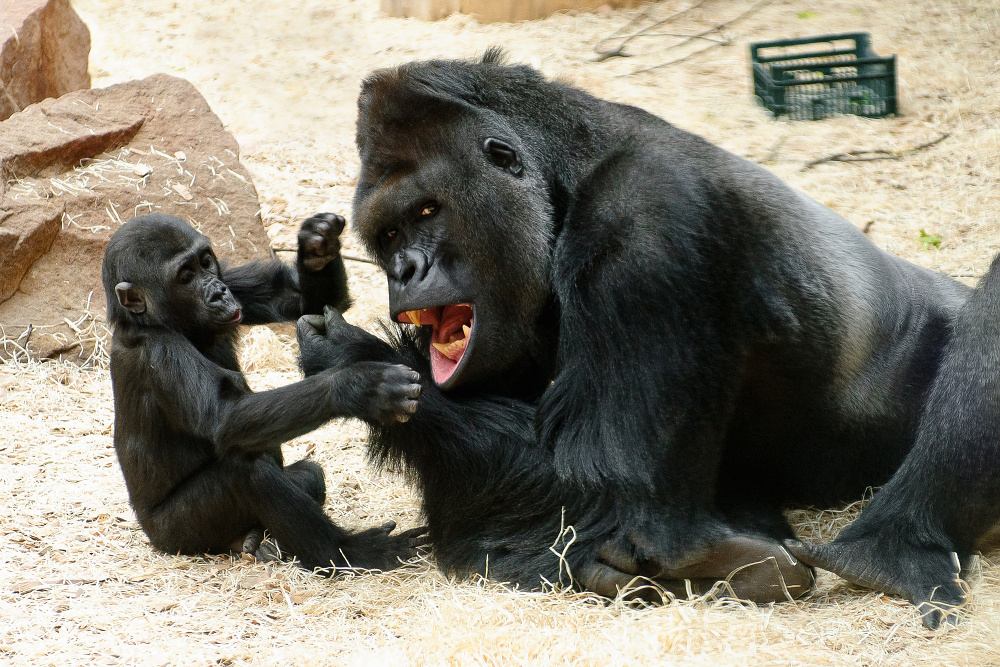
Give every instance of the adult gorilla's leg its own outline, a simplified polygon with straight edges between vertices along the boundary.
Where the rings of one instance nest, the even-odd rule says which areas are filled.
[[[960,579],[961,565],[1000,519],[1000,257],[996,260],[954,322],[953,333],[922,414],[916,444],[892,479],[876,494],[868,508],[829,545],[809,545],[789,541],[788,548],[805,561],[831,571],[856,584],[904,596],[920,608],[925,626],[935,628],[946,617],[954,621],[956,608],[964,604],[966,587]]]

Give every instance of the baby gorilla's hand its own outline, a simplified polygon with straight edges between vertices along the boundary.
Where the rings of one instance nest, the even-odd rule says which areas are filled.
[[[335,373],[333,377],[335,385],[333,390],[346,409],[345,416],[360,418],[370,423],[387,424],[408,421],[417,408],[421,389],[419,373],[403,365],[366,361],[352,364]]]
[[[319,271],[340,254],[341,245],[339,238],[345,227],[345,220],[342,216],[331,213],[319,213],[303,221],[298,236],[298,247],[299,257],[303,266],[309,271]]]
[[[367,414],[363,414],[362,418],[378,423],[407,422],[418,407],[418,399],[421,393],[420,374],[404,365],[392,365],[376,362],[362,362],[356,366],[377,367],[382,371],[373,373],[377,378],[373,395],[369,398]]]
[[[398,567],[401,563],[418,554],[417,548],[428,543],[426,527],[414,528],[395,535],[389,535],[396,527],[395,522],[389,521],[381,526],[350,535],[340,549],[345,562],[337,564],[337,568],[350,568],[362,570],[379,570],[386,571]]]

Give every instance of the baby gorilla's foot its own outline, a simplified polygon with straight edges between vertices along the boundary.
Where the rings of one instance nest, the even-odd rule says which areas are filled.
[[[884,529],[877,531],[839,537],[835,542],[824,545],[810,545],[788,539],[785,544],[792,553],[807,564],[830,571],[856,585],[904,597],[918,607],[924,626],[935,630],[944,619],[954,624],[958,622],[960,610],[966,599],[966,586],[960,578],[960,563],[957,555],[946,546],[917,542],[904,535],[906,529]]]
[[[243,537],[238,538],[229,545],[228,552],[233,556],[238,556],[241,554],[255,555],[255,553],[265,538],[265,532],[263,528],[254,528]]]
[[[418,548],[428,543],[427,527],[419,527],[391,535],[396,526],[395,521],[390,521],[380,526],[351,535],[342,545],[340,550],[342,558],[336,561],[336,569],[340,571],[345,569],[358,570],[377,570],[386,571],[394,569],[407,560],[418,555]]]

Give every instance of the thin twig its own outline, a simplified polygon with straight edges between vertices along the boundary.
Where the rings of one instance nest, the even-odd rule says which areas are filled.
[[[784,135],[775,142],[762,162],[766,164],[776,161],[778,155],[783,145],[787,139],[789,135]]]
[[[693,57],[718,46],[729,45],[730,41],[715,43],[676,59],[651,67],[623,74],[618,75],[614,78],[620,78],[646,72],[676,64],[687,60]]]
[[[805,164],[800,171],[805,171],[820,164],[832,162],[856,162],[897,159],[911,155],[936,145],[949,137],[952,133],[948,132],[933,140],[904,151],[897,152],[885,149],[863,150],[858,150],[835,154],[814,160]]]
[[[377,265],[375,261],[370,259],[351,255],[341,254],[341,257],[346,260],[368,264]],[[278,253],[288,253],[297,252],[297,249],[283,248],[272,248],[273,252]]]
[[[678,43],[668,48],[678,48],[712,33],[719,31],[747,17],[768,3],[770,0],[761,0],[745,11],[733,18],[727,21],[716,25],[699,33],[690,36]],[[648,72],[675,64],[681,62],[701,53],[717,46],[729,44],[732,41],[727,39],[726,41],[713,44],[705,48],[691,53],[683,57],[664,63],[650,67],[634,71],[628,74],[620,75],[617,78]]]
[[[707,0],[701,0],[697,3],[685,9],[675,13],[644,28],[635,33],[622,35],[621,31],[627,30],[635,25],[641,20],[649,17],[648,10],[644,12],[630,22],[616,34],[601,40],[595,48],[598,55],[594,62],[600,62],[609,58],[619,56],[625,57],[629,54],[623,54],[623,49],[631,40],[645,35],[648,31],[665,24],[703,5]],[[622,43],[616,48],[609,51],[601,51],[600,46],[605,43],[617,39],[623,39]]]
[[[681,33],[650,33],[641,36],[644,37],[665,37],[688,38],[698,39],[719,44],[728,43],[732,41],[725,38],[718,38],[708,35],[693,35]]]
[[[356,262],[365,263],[373,265],[377,265],[377,263],[373,260],[356,256],[342,254],[343,259]]]

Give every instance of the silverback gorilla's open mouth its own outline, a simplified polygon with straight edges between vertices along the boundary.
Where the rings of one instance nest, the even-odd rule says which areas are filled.
[[[431,326],[433,330],[431,338],[430,353],[432,375],[436,385],[445,386],[459,368],[466,353],[470,348],[473,330],[474,312],[470,304],[453,304],[403,312],[396,317],[400,322],[413,324],[419,326]]]

